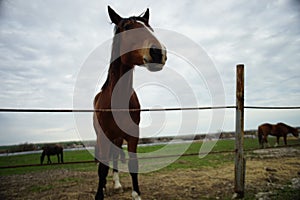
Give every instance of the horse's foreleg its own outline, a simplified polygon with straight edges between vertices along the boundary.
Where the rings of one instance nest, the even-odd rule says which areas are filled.
[[[131,175],[133,188],[132,197],[135,200],[141,200],[140,195],[141,194],[139,189],[138,178],[138,157],[137,159],[136,149],[138,140],[136,137],[134,140],[130,141],[128,141],[128,145],[129,159],[128,166],[130,174]]]
[[[64,163],[63,156],[63,152],[61,152],[61,163]]]
[[[132,196],[134,200],[140,200],[140,197],[139,197],[141,193],[140,193],[138,181],[138,160],[136,154],[137,153],[129,153],[129,154],[130,159],[128,165],[130,173],[132,179],[132,183],[133,189]]]
[[[111,144],[103,133],[102,132],[97,134],[97,141],[98,149],[97,147],[98,152],[94,154],[97,156],[97,160],[99,160],[98,173],[99,180],[98,189],[95,198],[95,200],[103,200],[104,198],[104,191],[106,187],[106,178],[108,174],[109,166],[109,158],[110,144]]]
[[[58,152],[57,155],[58,163],[60,163],[60,157]]]
[[[105,164],[101,162],[99,162],[98,170],[98,174],[99,180],[98,188],[95,198],[95,200],[103,200],[104,198],[104,192],[106,185],[106,178],[108,174],[109,167]]]

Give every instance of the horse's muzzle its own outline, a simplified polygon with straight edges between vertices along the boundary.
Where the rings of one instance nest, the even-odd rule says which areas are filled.
[[[166,51],[164,47],[160,48],[158,48],[154,45],[152,45],[150,49],[150,55],[152,59],[152,63],[164,64],[162,65],[164,65],[167,59],[166,55]]]

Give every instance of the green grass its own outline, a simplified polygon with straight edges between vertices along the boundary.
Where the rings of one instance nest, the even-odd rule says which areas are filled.
[[[198,156],[183,156],[162,170],[169,170],[190,168],[207,167],[217,167],[225,164],[229,162],[233,162],[234,158],[234,153],[224,153],[220,154],[209,154],[203,158],[200,159]],[[22,174],[26,173],[46,170],[59,169],[75,170],[84,171],[95,171],[97,167],[95,163],[88,163],[84,164],[55,165],[47,165],[32,167],[13,168],[5,169],[0,169],[0,175],[18,174]],[[0,157],[0,166],[26,165],[31,164],[39,164],[40,160],[40,154],[29,154],[27,155],[3,156]],[[85,150],[79,151],[64,151],[64,162],[89,161],[93,160],[93,155],[89,151]],[[235,140],[219,140],[216,144],[212,150],[213,152],[218,151],[233,151]],[[138,147],[138,153],[147,153],[156,151],[164,147],[166,145],[155,145],[157,146]],[[196,142],[191,144],[185,152],[187,154],[197,154],[201,148],[202,142]],[[252,139],[248,138],[244,140],[244,146],[245,150],[259,147],[257,139]],[[177,150],[183,146],[180,144],[174,144],[167,147],[171,149],[170,152],[171,156],[173,152],[178,152]],[[288,144],[299,144],[299,140],[292,139],[288,141]],[[275,143],[275,138],[269,138],[269,143],[274,146]],[[53,163],[57,162],[56,156],[50,156]],[[153,158],[152,161],[148,161],[153,163]],[[281,142],[282,145],[282,139]]]
[[[21,174],[32,172],[44,171],[45,170],[60,169],[77,170],[84,171],[95,170],[97,166],[93,163],[88,163],[86,164],[81,164],[59,165],[48,165],[28,167],[14,168],[0,169],[0,175]],[[42,154],[28,154],[24,155],[4,156],[0,156],[0,166],[6,166],[25,165],[29,165],[40,164],[40,155]],[[64,154],[64,162],[89,161],[93,160],[93,156],[86,150],[80,150],[78,151],[65,151]],[[57,157],[55,156],[51,156],[51,159],[52,163],[57,163]],[[47,159],[45,156],[44,163],[46,163]]]

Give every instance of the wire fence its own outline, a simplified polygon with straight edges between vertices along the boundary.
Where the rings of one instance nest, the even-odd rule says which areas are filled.
[[[153,108],[131,109],[63,109],[55,108],[51,109],[45,108],[0,108],[0,112],[17,112],[42,113],[70,113],[75,112],[73,113],[80,112],[126,112],[135,111],[148,112],[169,111],[181,111],[200,110],[221,109],[234,109],[238,107],[236,106],[231,105],[229,106],[217,106],[195,107],[187,107],[179,108],[181,107],[171,108]],[[245,109],[262,109],[279,110],[283,110],[300,109],[300,106],[244,106]]]
[[[195,107],[190,107],[178,108],[180,107],[172,108],[154,108],[132,109],[67,109],[55,108],[51,109],[47,108],[0,108],[0,112],[17,113],[81,113],[104,112],[123,112],[138,111],[145,112],[178,111],[204,110],[217,109],[236,109],[237,106],[228,105],[230,106],[217,106]],[[258,109],[279,110],[285,110],[300,109],[300,106],[244,106],[245,109]],[[164,155],[152,157],[148,157],[140,158],[138,159],[155,159],[162,158],[175,157],[198,156],[202,154],[207,154],[207,152],[202,153],[193,153],[178,155]],[[34,164],[27,164],[25,165],[18,165],[4,166],[0,166],[0,169],[13,168],[29,167],[40,166],[46,166],[48,165]],[[88,161],[78,161],[68,162],[62,163],[66,165],[73,164],[95,163],[95,160]],[[233,153],[237,152],[234,150],[216,151],[209,152],[209,154],[216,154]],[[247,152],[258,150],[260,148],[251,148],[244,151]],[[300,144],[291,145],[283,146],[281,147],[285,147],[300,146]],[[54,163],[51,165],[61,165],[58,163]]]
[[[154,156],[142,157],[138,159],[141,160],[145,160],[169,158],[176,157],[185,157],[198,156],[210,154],[210,155],[217,154],[233,154],[237,151],[233,150],[223,150],[221,151],[202,152],[194,153],[176,154],[170,155],[166,155]],[[61,163],[41,164],[30,164],[18,165],[0,166],[0,169],[21,168],[26,167],[42,167],[52,165],[65,165],[80,164],[84,164],[97,163],[97,161],[95,160],[86,160],[84,161],[73,161]],[[300,147],[300,142],[299,144],[295,144],[282,146],[275,147],[278,148]],[[244,150],[244,152],[248,152],[247,153],[256,151],[257,150],[261,150],[261,148],[249,148]],[[264,149],[274,149],[274,147],[268,147]],[[128,162],[131,159],[129,158],[124,159]],[[113,161],[113,159],[109,160],[112,161]]]

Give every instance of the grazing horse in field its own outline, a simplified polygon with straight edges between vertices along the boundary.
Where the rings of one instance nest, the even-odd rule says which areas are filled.
[[[50,156],[53,155],[57,155],[58,163],[63,163],[63,147],[61,145],[55,144],[57,145],[48,145],[42,148],[43,150],[40,160],[42,165],[44,160],[45,155],[47,155],[48,161],[47,159],[47,164],[51,164],[52,163],[50,159]]]
[[[104,199],[104,192],[106,185],[106,178],[108,174],[110,157],[112,149],[120,148],[115,143],[115,139],[119,138],[127,140],[128,153],[129,155],[128,167],[132,180],[133,191],[132,192],[132,198],[135,200],[140,200],[140,193],[138,181],[138,159],[136,153],[139,136],[140,110],[140,104],[137,96],[133,88],[133,70],[135,65],[144,66],[150,71],[158,71],[162,69],[166,61],[166,49],[154,35],[153,30],[149,24],[149,8],[143,15],[126,18],[122,18],[112,9],[108,5],[108,11],[110,19],[115,26],[115,34],[113,40],[111,58],[107,79],[102,87],[101,92],[97,94],[94,100],[94,108],[95,110],[93,118],[94,127],[97,135],[97,152],[95,154],[100,162],[98,170],[99,182],[98,188],[95,199],[100,200]],[[117,172],[114,176],[119,179]]]
[[[264,123],[258,127],[258,137],[261,148],[264,148],[264,143],[268,144],[267,136],[270,135],[275,136],[277,137],[277,141],[275,145],[276,146],[278,146],[280,137],[283,137],[284,141],[284,144],[287,145],[287,135],[288,133],[292,133],[295,137],[298,137],[299,136],[298,131],[297,129],[288,125],[284,123],[280,123],[274,124]]]

